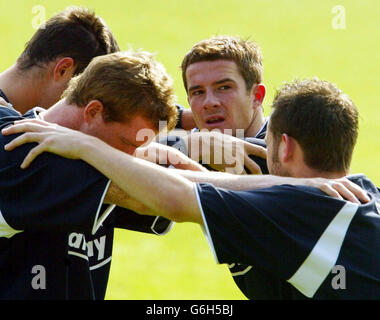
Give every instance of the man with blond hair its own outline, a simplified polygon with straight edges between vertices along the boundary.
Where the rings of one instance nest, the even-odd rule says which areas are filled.
[[[115,205],[122,205],[126,199],[120,195],[120,190],[103,175],[83,162],[64,159],[50,154],[28,172],[19,168],[25,154],[30,148],[23,149],[9,156],[3,153],[1,159],[2,175],[0,179],[1,190],[0,267],[1,272],[0,299],[104,299],[108,278],[112,249],[114,227],[121,215],[112,214]],[[131,154],[141,145],[150,141],[158,133],[160,121],[166,121],[169,130],[175,126],[177,113],[171,80],[162,65],[156,62],[150,53],[129,51],[95,57],[83,73],[72,79],[61,100],[48,109],[34,108],[21,117],[17,111],[6,107],[0,107],[0,122],[2,128],[22,118],[41,119],[95,136],[121,151]],[[162,233],[170,226],[165,221],[162,228],[158,216],[153,227],[155,233]],[[143,129],[149,129],[152,134],[139,138],[136,134]]]

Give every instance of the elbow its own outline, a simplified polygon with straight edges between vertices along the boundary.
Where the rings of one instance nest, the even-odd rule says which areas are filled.
[[[193,222],[194,218],[194,208],[193,197],[191,197],[189,192],[183,193],[181,197],[169,197],[165,211],[167,218],[173,221],[178,223],[187,222]]]
[[[177,202],[179,201],[174,201],[172,200],[170,204],[167,206],[165,214],[166,218],[177,223],[180,223],[188,221],[187,220],[185,216],[185,213],[181,204]]]

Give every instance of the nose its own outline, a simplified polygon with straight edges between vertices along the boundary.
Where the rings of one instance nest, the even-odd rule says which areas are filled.
[[[203,108],[206,109],[214,109],[219,107],[220,106],[220,102],[212,90],[208,90],[206,93],[205,99],[203,103]]]

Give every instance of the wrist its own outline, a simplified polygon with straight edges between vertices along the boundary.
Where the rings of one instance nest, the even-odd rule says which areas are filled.
[[[93,156],[94,152],[102,148],[101,144],[105,144],[104,142],[93,136],[87,135],[80,139],[80,141],[77,145],[76,155],[77,155],[79,159],[87,160]]]

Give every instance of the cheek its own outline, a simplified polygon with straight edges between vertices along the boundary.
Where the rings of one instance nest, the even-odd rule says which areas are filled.
[[[250,106],[249,101],[246,97],[242,97],[242,95],[235,92],[236,93],[226,94],[223,99],[223,100],[225,107],[231,116],[232,116],[237,119],[246,119],[246,118],[249,113]]]
[[[103,130],[101,130],[100,127],[96,134],[93,134],[98,138],[102,140],[106,143],[110,145],[115,148],[120,150],[122,147],[122,145],[120,139],[118,139],[116,135],[111,132],[109,132],[108,133],[107,128],[103,128]]]
[[[120,147],[119,150],[126,153],[130,155],[133,155],[136,149],[136,147],[132,146],[128,146],[124,145]]]
[[[189,100],[189,105],[190,105],[193,116],[195,122],[198,123],[198,121],[202,118],[201,116],[202,106],[199,98],[197,98]]]
[[[201,109],[202,104],[201,103],[201,98],[199,97],[192,97],[194,98],[190,98],[188,101],[193,113],[199,113]]]

